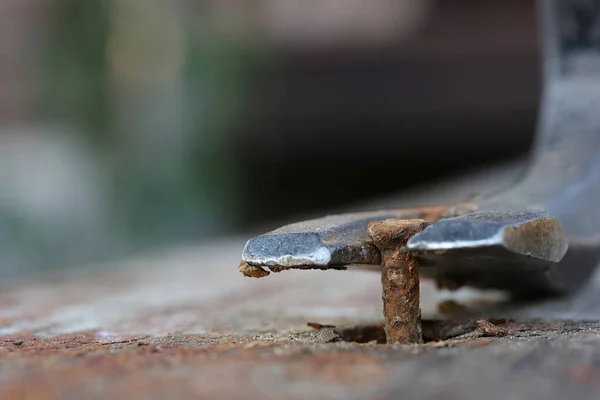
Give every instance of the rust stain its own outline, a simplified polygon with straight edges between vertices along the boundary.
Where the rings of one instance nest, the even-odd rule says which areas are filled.
[[[459,204],[440,206],[435,206],[415,207],[408,210],[414,210],[414,219],[423,219],[431,223],[436,222],[444,218],[449,218],[459,216],[469,212],[477,211],[477,206],[472,203],[457,203]]]
[[[259,278],[266,277],[271,273],[260,266],[251,265],[245,262],[241,262],[237,270],[242,273],[245,277]]]
[[[256,379],[270,385],[271,390],[286,386],[273,384],[272,379],[267,372],[274,369],[292,381],[310,380],[325,385],[335,383],[345,386],[372,387],[385,378],[385,369],[377,357],[367,354],[360,347],[338,348],[334,344],[320,349],[309,343],[264,343],[260,346],[246,347],[243,342],[252,343],[250,338],[232,340],[222,343],[205,346],[203,336],[148,338],[109,344],[96,343],[92,335],[67,335],[59,338],[45,339],[25,336],[3,340],[3,347],[9,343],[20,348],[9,355],[19,362],[14,365],[15,378],[0,378],[0,398],[57,399],[98,398],[94,388],[101,389],[102,395],[111,398],[168,398],[182,392],[187,395],[228,397],[260,398],[262,391],[250,389],[255,387]],[[6,355],[2,353],[0,360],[6,361]],[[22,341],[23,345],[15,345],[14,341]],[[235,385],[230,385],[231,379],[235,379]]]
[[[397,219],[422,219],[430,223],[436,222],[444,218],[449,218],[459,216],[477,210],[477,205],[468,202],[437,206],[420,206],[408,207],[392,210],[400,215]]]
[[[385,369],[381,362],[375,357],[363,354],[338,354],[334,357],[330,354],[324,353],[320,353],[300,361],[290,369],[289,376],[298,379],[303,379],[318,380],[333,383],[346,382],[353,386],[373,386],[385,379]]]
[[[474,348],[484,347],[494,343],[496,342],[496,339],[475,339],[470,343],[469,347]]]
[[[103,343],[98,340],[97,334],[88,332],[42,339],[26,333],[0,339],[0,365],[9,366],[11,372],[0,377],[0,398],[20,399],[145,398],[199,397],[208,398],[263,398],[266,390],[272,398],[284,398],[295,388],[309,385],[324,394],[336,392],[331,388],[346,388],[366,394],[402,377],[389,366],[402,364],[421,353],[428,354],[437,348],[462,346],[466,348],[485,347],[499,341],[510,342],[510,337],[486,338],[474,337],[438,342],[410,348],[346,343],[324,343],[316,339],[303,342],[282,333],[275,332],[256,336],[232,336],[222,335],[217,339],[200,335],[179,335],[134,337]],[[586,365],[572,365],[564,372],[567,379],[595,387],[599,374],[598,370]],[[535,335],[545,332],[552,334],[556,329],[539,325]],[[316,329],[324,330],[331,329],[331,325],[311,323]],[[477,321],[475,326],[487,328],[493,323]],[[452,321],[433,321],[446,329]],[[298,393],[290,398],[306,398]]]
[[[596,386],[600,385],[600,371],[590,366],[586,365],[572,365],[567,368],[567,375],[568,379],[579,382],[589,385]]]

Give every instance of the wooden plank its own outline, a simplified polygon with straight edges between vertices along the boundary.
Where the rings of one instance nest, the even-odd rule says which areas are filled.
[[[436,293],[430,282],[422,284],[422,306],[424,318],[439,318],[439,309],[455,314],[448,323],[428,322],[423,326],[429,337],[444,335],[445,340],[416,345],[378,345],[382,328],[380,274],[364,271],[287,271],[261,279],[244,278],[236,271],[245,237],[240,237],[191,248],[176,249],[125,261],[7,284],[0,290],[0,398],[126,399],[171,398],[298,398],[372,398],[517,399],[600,398],[600,279],[596,278],[585,292],[576,298],[515,309],[503,308],[481,311],[478,293],[459,291],[452,302],[439,303],[449,295]],[[504,314],[509,320],[468,320],[479,311],[479,317]]]

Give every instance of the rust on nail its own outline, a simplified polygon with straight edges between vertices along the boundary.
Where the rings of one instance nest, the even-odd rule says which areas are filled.
[[[249,277],[256,278],[260,278],[268,276],[270,272],[263,268],[258,266],[251,265],[245,262],[241,262],[237,270],[242,273],[244,276]]]
[[[368,230],[375,244],[381,252],[381,279],[383,290],[382,296],[384,309],[385,328],[387,343],[414,344],[423,342],[422,334],[419,286],[419,263],[417,258],[405,251],[404,247],[410,238],[424,229],[428,226],[428,222],[420,219],[406,220],[392,219],[369,224]]]

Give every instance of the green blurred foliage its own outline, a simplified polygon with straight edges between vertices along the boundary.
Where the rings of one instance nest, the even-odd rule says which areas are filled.
[[[28,221],[18,229],[24,232],[19,239],[44,252],[51,252],[56,263],[72,259],[68,253],[76,247],[85,254],[77,259],[95,258],[98,254],[109,257],[114,253],[219,234],[234,228],[239,220],[239,171],[234,152],[235,132],[245,108],[254,56],[251,47],[238,38],[226,37],[210,30],[201,15],[190,16],[185,9],[173,9],[165,23],[177,22],[183,45],[183,63],[171,85],[152,81],[152,62],[160,63],[160,53],[152,60],[153,50],[160,49],[161,43],[145,43],[163,35],[159,25],[153,36],[145,37],[143,29],[164,18],[159,9],[148,14],[149,22],[126,39],[133,42],[123,44],[148,57],[149,79],[141,67],[139,81],[130,82],[116,75],[110,59],[117,24],[124,21],[115,21],[116,7],[125,7],[120,16],[133,24],[138,23],[135,6],[144,7],[159,4],[154,1],[143,2],[60,0],[54,11],[56,16],[46,48],[40,110],[44,118],[70,128],[92,149],[89,161],[100,166],[107,180],[95,183],[104,187],[108,195],[106,203],[107,228],[96,234],[72,234],[59,246],[54,246],[58,238],[50,238],[39,230],[35,221]],[[161,141],[150,137],[144,129],[160,131],[162,126],[145,125],[144,117],[161,113],[160,97],[172,89],[178,102],[164,128],[174,127],[173,135],[183,138],[180,144],[162,149]],[[138,112],[127,113],[122,104]],[[124,94],[131,93],[131,98],[123,100]],[[36,236],[35,242],[26,238]]]

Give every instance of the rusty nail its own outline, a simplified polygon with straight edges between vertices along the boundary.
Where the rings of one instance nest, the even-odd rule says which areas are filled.
[[[368,231],[376,246],[381,252],[381,279],[383,290],[383,312],[385,320],[385,330],[387,343],[414,344],[423,343],[421,324],[421,318],[419,284],[419,261],[412,255],[406,252],[404,247],[410,238],[427,227],[428,222],[420,219],[404,220],[394,219],[369,224]]]

